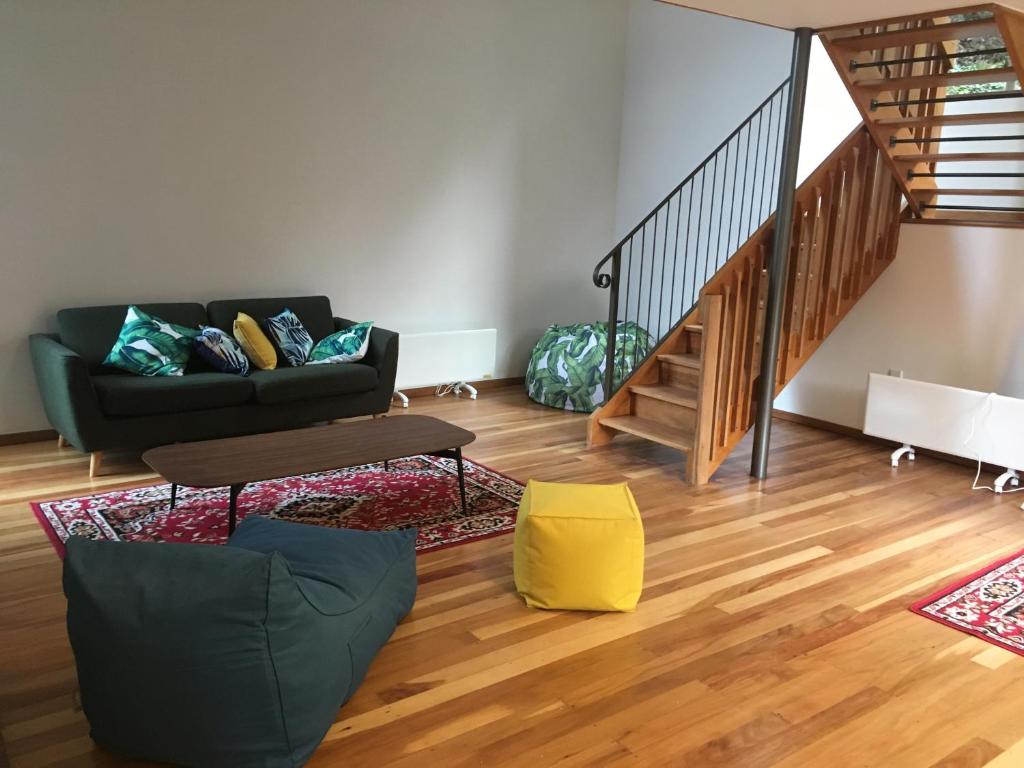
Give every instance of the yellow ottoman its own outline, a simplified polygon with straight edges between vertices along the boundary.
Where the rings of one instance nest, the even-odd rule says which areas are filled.
[[[626,484],[594,485],[544,483],[530,480],[527,485],[518,511],[514,547],[514,575],[516,588],[528,605],[539,608],[605,611],[631,611],[635,609],[643,587],[644,537],[641,519],[634,499]]]

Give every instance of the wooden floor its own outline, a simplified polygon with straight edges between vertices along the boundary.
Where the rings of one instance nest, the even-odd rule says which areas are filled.
[[[885,450],[873,444],[779,421],[775,427],[770,480],[760,486],[748,478],[749,437],[707,488],[692,489],[679,482],[683,466],[672,451],[626,437],[593,452],[584,448],[585,419],[530,404],[516,389],[483,393],[479,401],[414,399],[412,411],[444,417],[479,434],[467,455],[516,478],[592,482],[629,481],[643,514],[647,536],[646,586],[636,614],[558,613],[527,609],[512,591],[510,535],[421,556],[419,600],[313,758],[311,766],[743,766],[1024,767],[1024,659],[908,612],[915,599],[1024,546],[1024,519],[1018,497],[969,492],[972,470],[925,457],[893,471]],[[125,464],[126,475],[88,481],[85,459],[72,450],[40,443],[0,449],[0,731],[9,764],[15,767],[125,765],[93,747],[75,703],[75,675],[64,628],[59,562],[33,518],[27,501],[152,481],[137,463]]]

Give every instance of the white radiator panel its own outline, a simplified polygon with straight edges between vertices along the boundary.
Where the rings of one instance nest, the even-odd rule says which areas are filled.
[[[457,382],[470,382],[493,377],[495,373],[497,329],[476,330],[407,334],[401,334],[399,341],[399,356],[396,385],[397,390]]]
[[[908,379],[872,373],[869,378],[864,434],[971,459],[976,459],[1007,468],[1024,469],[1024,400]]]

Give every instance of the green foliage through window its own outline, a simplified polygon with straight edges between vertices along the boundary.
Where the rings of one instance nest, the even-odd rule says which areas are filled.
[[[985,70],[1012,66],[1008,53],[987,53],[977,56],[955,59],[951,71],[956,72]],[[1003,91],[1017,89],[1017,79],[1012,77],[1008,82],[962,85],[948,87],[946,92],[949,96]],[[967,53],[1006,48],[1001,36],[993,35],[992,36],[974,37],[958,41],[957,53]],[[982,20],[991,18],[991,12],[975,12],[951,16],[951,22]]]

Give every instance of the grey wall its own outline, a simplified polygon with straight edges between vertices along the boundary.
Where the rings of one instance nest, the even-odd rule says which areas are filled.
[[[339,313],[406,331],[498,327],[498,376],[522,374],[529,348],[547,323],[602,318],[607,297],[589,284],[589,270],[614,237],[628,6],[623,0],[156,0],[3,0],[0,14],[0,434],[46,427],[29,368],[26,335],[49,327],[59,307],[104,303],[320,292],[330,295]]]
[[[790,32],[646,0],[631,0],[629,8],[628,47],[616,211],[616,235],[625,236],[789,75],[792,37]]]

